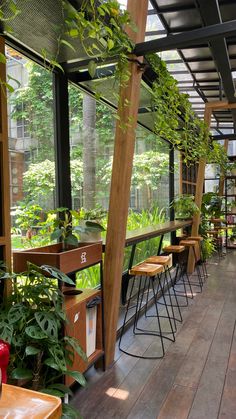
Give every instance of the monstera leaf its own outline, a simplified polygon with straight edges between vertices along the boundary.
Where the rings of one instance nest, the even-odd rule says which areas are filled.
[[[47,335],[50,339],[54,340],[58,340],[58,325],[54,314],[49,312],[36,312],[34,315],[37,322],[43,333]]]

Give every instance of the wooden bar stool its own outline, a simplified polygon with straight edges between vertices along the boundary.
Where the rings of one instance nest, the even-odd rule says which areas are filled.
[[[199,245],[200,255],[200,261],[202,265],[202,270],[204,279],[205,281],[208,276],[207,268],[206,264],[206,261],[204,259],[202,245],[203,241],[203,237],[201,236],[189,236],[188,235],[187,240],[192,240],[197,241]]]
[[[176,296],[179,297],[185,298],[185,303],[183,302],[178,302],[180,308],[181,307],[185,307],[189,305],[188,300],[189,298],[193,299],[193,293],[189,277],[185,268],[185,265],[183,259],[183,255],[185,251],[185,246],[183,245],[170,245],[163,248],[163,251],[168,254],[173,253],[176,257],[177,267],[175,275],[173,282],[174,286],[174,290],[177,285],[183,285],[184,290],[181,290],[177,289]],[[188,286],[188,291],[187,289]]]
[[[152,256],[145,260],[146,263],[159,264],[163,266],[164,270],[164,287],[167,291],[167,295],[169,299],[169,301],[168,306],[172,308],[171,309],[175,327],[175,332],[177,328],[176,325],[176,321],[182,322],[182,316],[181,312],[174,286],[174,282],[170,272],[171,260],[171,256],[169,255],[166,256],[160,255],[157,256]],[[178,317],[176,317],[174,310],[174,308],[177,308],[178,313]],[[170,288],[169,284],[170,284],[173,291],[173,293],[170,292]],[[159,304],[163,304],[163,303],[159,301]],[[169,276],[169,280],[168,282],[168,278]]]
[[[164,316],[159,315],[157,296],[154,285],[155,280],[159,281],[161,294],[165,303],[164,289],[161,282],[160,275],[164,270],[163,266],[158,264],[150,264],[144,262],[131,268],[129,274],[132,276],[130,280],[132,283],[127,301],[127,305],[119,340],[119,349],[128,355],[139,358],[146,359],[162,359],[165,353],[164,339],[174,342],[175,338],[174,332],[170,315],[166,304],[166,318],[171,331],[171,337],[166,335],[166,333],[162,330],[161,319]],[[126,350],[122,347],[122,340],[126,323],[127,325],[127,316],[131,308],[135,310],[134,316],[133,333],[135,335],[151,335],[160,337],[161,347],[161,354],[150,356],[138,355],[130,351]],[[142,307],[146,311],[148,301],[148,297],[150,294],[150,290],[152,291],[155,313],[154,317],[157,319],[157,327],[153,330],[139,326],[140,316]],[[146,299],[143,297],[146,292]],[[144,319],[147,320],[145,315]],[[135,290],[135,285],[137,286]]]
[[[198,292],[202,292],[203,283],[203,279],[199,268],[198,262],[199,258],[198,258],[196,250],[196,246],[198,245],[198,241],[194,240],[186,239],[188,240],[182,240],[180,243],[180,245],[184,245],[187,250],[188,248],[188,253],[192,250],[195,262],[195,266],[198,280],[198,282],[196,282],[190,281],[191,285],[191,286],[195,286],[200,288],[200,291]]]

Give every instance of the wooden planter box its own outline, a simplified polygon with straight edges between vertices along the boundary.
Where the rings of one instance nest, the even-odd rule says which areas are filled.
[[[54,266],[66,274],[80,270],[100,262],[102,259],[102,243],[79,243],[78,247],[63,251],[61,243],[58,243],[42,247],[19,251],[13,251],[13,271],[17,273],[25,271],[27,268],[27,261],[28,261],[39,266],[44,264]]]

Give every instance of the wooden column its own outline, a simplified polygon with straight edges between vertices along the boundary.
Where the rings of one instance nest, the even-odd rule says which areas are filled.
[[[200,209],[201,209],[203,191],[204,183],[205,172],[206,162],[206,158],[201,158],[199,161],[197,177],[196,188],[195,198],[195,202]],[[200,213],[193,216],[193,222],[191,234],[193,236],[197,236],[198,234],[199,227],[200,223]],[[210,127],[211,121],[212,108],[206,107],[205,106],[204,120],[207,126]],[[192,273],[194,269],[194,257],[192,253],[190,253],[188,264],[188,273]]]
[[[224,194],[224,190],[225,174],[223,173],[220,174],[219,185],[219,196],[223,196]],[[224,142],[224,148],[227,153],[228,150],[228,145],[229,141],[227,138]]]
[[[130,69],[131,75],[127,86],[120,89],[121,105],[118,110],[118,120],[116,126],[114,152],[110,196],[105,258],[104,267],[104,302],[105,336],[106,366],[112,365],[114,358],[117,325],[120,302],[121,282],[123,263],[127,219],[130,196],[130,190],[132,170],[135,141],[135,131],[137,123],[141,78],[141,72],[137,62],[130,62]],[[142,0],[137,7],[137,0],[128,0],[128,4],[127,8],[138,29],[137,32],[126,31],[135,43],[142,42],[145,36],[146,21],[148,6],[148,0]],[[126,130],[122,129],[123,123],[127,124]],[[137,60],[141,61],[140,56]]]
[[[9,165],[8,138],[7,103],[7,95],[5,85],[2,83],[6,82],[6,65],[0,62],[0,80],[1,84],[0,89],[0,260],[4,260],[7,266],[11,269],[11,233],[10,206],[10,188]],[[0,37],[0,52],[5,55],[5,43],[4,38]],[[11,288],[10,282],[5,282],[6,286],[3,292],[10,293]]]

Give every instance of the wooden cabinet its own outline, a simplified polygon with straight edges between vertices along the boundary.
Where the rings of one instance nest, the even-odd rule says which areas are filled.
[[[96,297],[101,297],[101,290],[83,289],[81,294],[74,296],[65,296],[65,308],[69,322],[65,327],[66,334],[74,337],[79,340],[81,347],[87,355],[87,349],[88,329],[95,327],[95,345],[94,350],[88,357],[88,361],[84,362],[76,353],[75,356],[73,365],[70,369],[82,372],[86,371],[87,368],[93,364],[104,355],[103,339],[102,302],[98,303],[96,306],[96,318],[91,320],[89,317],[89,311],[92,308],[87,308],[88,303]],[[73,378],[67,376],[65,380],[66,385],[70,385],[74,382]],[[94,333],[94,330],[89,332]]]
[[[88,335],[87,330],[90,326],[95,329],[95,339],[94,350],[89,355],[86,363],[75,353],[74,363],[70,370],[83,372],[104,355],[103,336],[102,294],[102,290],[86,289],[78,290],[74,287],[62,286],[62,293],[82,292],[77,295],[65,295],[64,306],[69,323],[65,325],[65,331],[68,336],[75,337],[79,342],[84,352],[87,353],[87,341]],[[51,245],[27,250],[13,252],[13,258],[14,272],[21,272],[27,269],[27,260],[38,265],[47,264],[56,267],[66,274],[74,274],[79,271],[99,263],[100,265],[100,271],[102,274],[102,245],[100,241],[96,243],[79,243],[79,247],[63,252],[61,243]],[[100,301],[96,308],[96,316],[89,320],[90,309],[87,308],[87,304],[96,297],[100,297]],[[74,382],[73,378],[67,376],[65,380],[66,385],[70,385]]]

